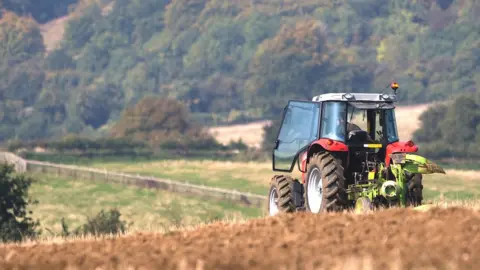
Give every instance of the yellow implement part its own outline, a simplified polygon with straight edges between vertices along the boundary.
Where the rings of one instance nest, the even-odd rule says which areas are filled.
[[[364,147],[367,148],[382,148],[382,144],[364,144]]]

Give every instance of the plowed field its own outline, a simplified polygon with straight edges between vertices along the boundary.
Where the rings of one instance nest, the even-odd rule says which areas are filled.
[[[96,240],[69,242],[60,244],[44,243],[18,246],[12,245],[0,247],[0,269],[7,269],[478,269],[480,262],[480,213],[463,208],[437,208],[427,212],[399,209],[383,211],[368,215],[338,214],[326,214],[316,215],[303,213],[251,220],[242,224],[217,223],[191,231],[181,231],[164,234],[137,234],[109,240]]]

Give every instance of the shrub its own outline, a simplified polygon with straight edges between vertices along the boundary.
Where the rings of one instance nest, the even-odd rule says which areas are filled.
[[[131,223],[127,225],[125,221],[120,220],[121,213],[116,209],[110,209],[108,212],[102,209],[96,216],[92,217],[88,217],[87,223],[77,228],[72,232],[70,232],[68,226],[63,218],[61,219],[63,231],[62,236],[76,235],[92,235],[97,236],[113,234],[114,235],[121,233],[125,233]]]
[[[242,139],[240,137],[240,139],[236,141],[232,140],[229,142],[228,147],[229,148],[235,150],[245,151],[248,150],[248,145],[244,143]]]

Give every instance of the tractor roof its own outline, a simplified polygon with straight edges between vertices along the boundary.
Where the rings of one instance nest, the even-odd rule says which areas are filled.
[[[318,101],[316,102],[325,101],[338,101],[353,102],[357,103],[362,102],[389,103],[396,101],[396,95],[392,94],[382,93],[327,93],[329,94],[324,94],[313,97],[312,101]]]

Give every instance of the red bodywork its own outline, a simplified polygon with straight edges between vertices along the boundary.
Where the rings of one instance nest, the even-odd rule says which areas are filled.
[[[385,163],[387,167],[390,165],[391,160],[390,155],[393,153],[400,153],[398,152],[405,153],[410,153],[417,152],[418,150],[418,146],[413,143],[413,141],[409,140],[411,141],[403,142],[395,142],[388,145],[387,144],[386,150],[386,154]]]
[[[348,152],[348,146],[341,142],[336,141],[329,139],[322,138],[313,142],[306,151],[305,151],[300,155],[301,161],[301,167],[302,171],[306,171],[306,167],[307,157],[308,152],[314,145],[320,146],[324,149],[328,151],[335,152]],[[400,153],[398,152],[407,153],[412,153],[418,151],[418,147],[411,140],[406,142],[395,142],[387,145],[386,150],[386,154],[385,163],[387,167],[390,165],[391,160],[390,155],[393,153]],[[302,172],[302,183],[305,183],[306,179],[305,180],[306,174]]]
[[[302,161],[301,165],[302,171],[306,171],[306,167],[307,155],[308,151],[314,146],[317,145],[321,146],[322,148],[328,151],[335,152],[348,152],[348,146],[341,142],[332,140],[331,139],[321,138],[321,139],[314,141],[309,147],[301,156],[301,161]],[[302,183],[305,183],[305,173],[302,173]]]

